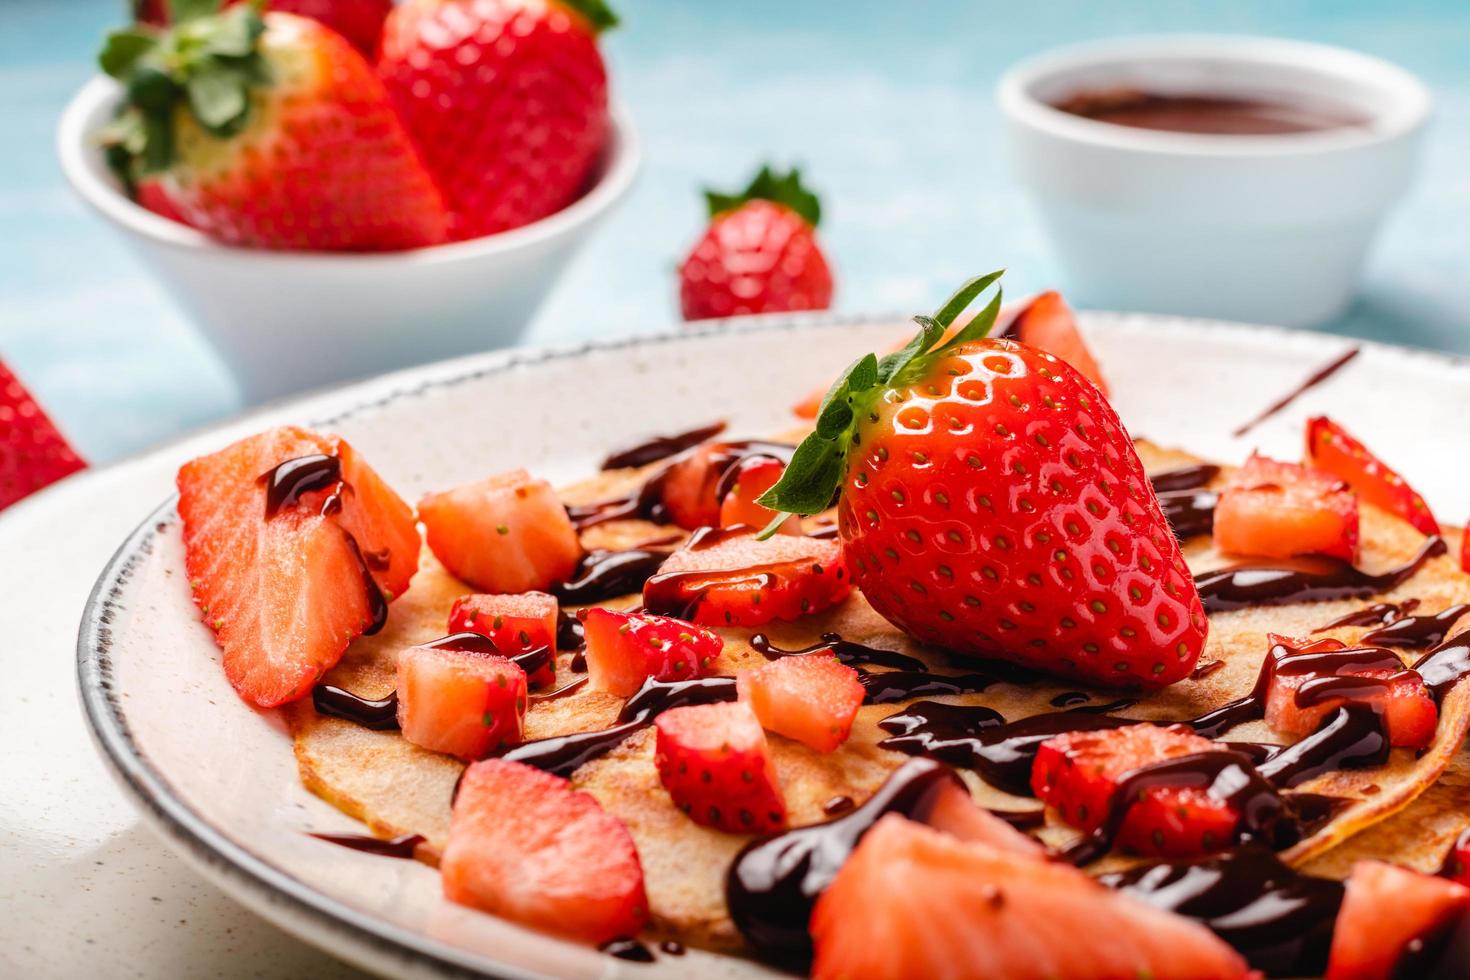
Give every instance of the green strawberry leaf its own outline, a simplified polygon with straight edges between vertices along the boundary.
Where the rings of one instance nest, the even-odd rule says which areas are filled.
[[[972,278],[961,286],[940,309],[933,317],[944,329],[948,329],[962,312],[987,288],[1000,279],[1005,270],[999,270],[989,274]]]
[[[187,82],[189,103],[194,115],[204,128],[217,135],[227,134],[241,119],[248,110],[249,104],[247,90],[243,81],[227,72],[215,71],[196,75]]]
[[[617,16],[603,0],[560,0],[563,4],[583,17],[592,27],[595,33],[599,33],[617,26],[620,22]]]
[[[168,8],[170,19],[174,25],[183,25],[208,17],[218,12],[221,4],[219,0],[169,0]]]
[[[819,198],[801,183],[799,170],[795,167],[783,175],[764,165],[744,190],[732,193],[705,190],[710,219],[735,209],[752,200],[768,200],[790,208],[815,228],[820,222],[821,210]]]
[[[131,28],[111,32],[105,38],[103,48],[98,57],[98,63],[104,73],[114,78],[121,79],[145,56],[157,46],[157,35],[143,30]]]
[[[986,337],[994,325],[1001,306],[1001,293],[998,289],[992,300],[959,331],[938,350],[942,353],[960,345]]]

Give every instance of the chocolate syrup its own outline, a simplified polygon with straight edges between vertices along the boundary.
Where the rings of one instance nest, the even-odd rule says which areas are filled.
[[[1420,605],[1420,599],[1412,598],[1399,603],[1386,602],[1378,603],[1349,613],[1315,629],[1312,633],[1319,633],[1342,627],[1387,625],[1397,621],[1405,616]]]
[[[617,551],[597,549],[589,552],[581,558],[571,575],[566,581],[553,585],[550,590],[561,602],[572,605],[586,605],[640,592],[648,579],[657,572],[672,552],[665,550],[635,548]],[[563,646],[559,633],[558,646]]]
[[[1237,565],[1199,574],[1195,579],[1206,613],[1225,611],[1252,606],[1267,606],[1303,602],[1365,597],[1394,589],[1414,575],[1430,558],[1445,554],[1447,549],[1444,540],[1436,536],[1428,539],[1414,558],[1399,568],[1376,574],[1369,574],[1346,562],[1325,558],[1294,559],[1279,565]]]
[[[655,958],[653,954],[645,945],[635,938],[619,938],[604,943],[598,949],[605,954],[627,961],[647,963],[654,962]]]
[[[427,648],[486,655],[499,655],[499,650],[489,637],[478,633],[464,631],[439,638],[421,645]]]
[[[1172,469],[1149,475],[1149,481],[1157,494],[1203,489],[1219,475],[1220,467],[1210,464],[1203,464]]]
[[[728,425],[725,421],[717,422],[673,435],[655,436],[642,443],[611,453],[600,466],[603,471],[614,469],[640,467],[681,453],[722,433]]]
[[[313,688],[312,697],[315,710],[322,715],[339,718],[356,723],[371,730],[382,731],[399,730],[399,725],[397,714],[398,700],[396,691],[391,692],[383,698],[375,700],[365,698],[330,684],[320,683]]]
[[[369,621],[362,631],[362,635],[373,635],[381,631],[387,622],[389,610],[388,604],[363,554],[355,537],[344,529],[343,533],[358,566],[368,606]]]
[[[1280,788],[1291,788],[1326,772],[1342,769],[1375,768],[1388,762],[1390,743],[1385,720],[1377,706],[1350,702],[1335,709],[1316,731],[1282,750],[1258,766],[1258,771],[1265,780]]]
[[[1442,704],[1444,698],[1463,677],[1470,673],[1470,634],[1462,633],[1425,654],[1414,665],[1414,669],[1419,672],[1436,703]]]
[[[1053,103],[1054,108],[1087,119],[1119,126],[1170,132],[1232,137],[1307,133],[1365,125],[1368,118],[1347,108],[1331,104],[1311,104],[1294,95],[1278,98],[1207,93],[1152,92],[1131,87],[1084,89]]]
[[[685,955],[686,951],[685,947],[679,942],[675,940],[665,940],[659,944],[659,949],[667,955],[676,956],[680,956]]]
[[[1059,708],[1069,708],[1088,703],[1090,696],[1080,691],[1070,691],[1057,695],[1050,700],[1051,706]]]
[[[1159,493],[1158,498],[1163,513],[1175,535],[1181,541],[1191,537],[1210,534],[1213,529],[1214,514],[1219,499],[1217,493],[1205,490]]]
[[[284,461],[260,477],[258,481],[266,487],[265,518],[272,519],[283,507],[293,505],[306,493],[329,489],[342,481],[340,460],[335,456],[313,454]]]
[[[975,673],[956,675],[940,675],[916,671],[892,671],[880,673],[863,673],[858,678],[866,692],[864,704],[887,704],[922,696],[963,694],[981,691],[997,682],[997,678],[991,675]]]
[[[1232,434],[1236,437],[1243,436],[1255,427],[1286,408],[1304,393],[1326,381],[1350,362],[1360,353],[1360,348],[1354,347],[1316,371],[1284,396],[1268,407],[1257,416],[1235,430]]]
[[[764,633],[758,633],[750,638],[750,646],[770,661],[790,656],[800,656],[830,652],[844,665],[873,665],[914,672],[924,672],[929,669],[922,660],[894,651],[872,647],[846,640],[836,632],[821,633],[821,642],[797,649],[784,649],[773,644]]]
[[[879,743],[879,747],[916,756],[924,756],[962,767],[968,767],[972,751],[971,744],[984,730],[1004,725],[1006,720],[999,712],[984,706],[955,705],[929,700],[915,702],[879,721],[879,728],[891,735]]]
[[[1470,611],[1470,604],[1456,604],[1434,615],[1412,615],[1401,618],[1361,636],[1360,643],[1392,647],[1419,648],[1435,647],[1442,642],[1456,623]]]
[[[619,715],[619,722],[638,721],[650,721],[662,712],[679,707],[733,701],[737,700],[736,678],[727,676],[713,676],[676,681],[660,681],[650,677],[624,704]]]
[[[527,704],[531,705],[558,700],[575,694],[588,684],[589,678],[584,676],[568,683],[559,688],[544,694],[532,695]]]
[[[834,817],[851,811],[856,805],[852,797],[845,795],[838,795],[827,800],[821,808],[825,816]]]
[[[310,837],[362,852],[381,856],[404,859],[414,858],[415,848],[427,839],[421,835],[415,834],[403,835],[389,839],[384,839],[365,835],[349,834],[338,835],[334,834],[308,833]]]
[[[1211,660],[1199,663],[1191,673],[1191,679],[1197,681],[1201,680],[1211,675],[1224,668],[1226,662],[1219,660]]]

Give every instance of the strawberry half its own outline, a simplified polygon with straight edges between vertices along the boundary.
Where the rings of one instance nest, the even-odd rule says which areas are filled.
[[[1470,912],[1470,889],[1454,882],[1376,860],[1357,862],[1347,880],[1344,899],[1336,920],[1325,980],[1390,980],[1394,978],[1428,976],[1433,963],[1420,962],[1417,970],[1405,960],[1439,940],[1449,938],[1441,933],[1456,928]],[[1463,976],[1463,962],[1459,969],[1443,976]]]
[[[1308,467],[1275,460],[1253,453],[1242,467],[1233,474],[1222,491],[1215,510],[1213,533],[1217,549],[1230,553],[1278,558],[1317,554],[1353,561],[1358,557],[1359,521],[1357,498],[1347,484],[1335,476]]]
[[[755,669],[741,672],[736,680],[740,700],[748,704],[764,728],[800,742],[820,752],[832,752],[849,737],[853,721],[865,695],[858,672],[829,655],[799,655],[784,657]]]
[[[266,708],[302,697],[339,658],[352,638],[381,624],[387,601],[403,593],[417,565],[419,541],[411,510],[343,441],[290,426],[258,434],[183,465],[177,476],[188,574],[195,601],[222,649],[225,672],[241,698]],[[292,468],[280,465],[305,458],[316,465]],[[273,496],[278,498],[272,514],[266,505]]]
[[[1406,668],[1394,652],[1381,649],[1353,649],[1335,638],[1306,641],[1272,636],[1271,677],[1266,698],[1265,721],[1275,732],[1303,736],[1315,731],[1329,714],[1347,702],[1376,704],[1383,713],[1393,747],[1420,749],[1432,742],[1438,719],[1438,709],[1418,671]]]
[[[1007,335],[1026,345],[1046,351],[1070,365],[1094,384],[1106,398],[1110,393],[1097,362],[1083,340],[1077,328],[1074,314],[1057,291],[1049,291],[1039,295],[1020,311],[1011,322]]]
[[[522,668],[503,656],[431,643],[408,648],[399,654],[397,670],[398,720],[404,738],[422,747],[468,760],[480,759],[499,749],[520,743],[527,700],[527,677]]]
[[[650,611],[710,626],[756,626],[776,619],[791,620],[832,607],[847,597],[851,584],[840,546],[832,541],[784,534],[761,542],[754,528],[740,527],[719,530],[706,529],[693,535],[683,547],[672,554],[644,587],[644,603]]]
[[[451,608],[448,624],[449,633],[472,632],[489,638],[503,656],[513,657],[539,649],[555,652],[559,604],[553,596],[538,591],[511,595],[474,594],[457,598]],[[555,660],[554,655],[547,658],[545,664],[531,673],[529,680],[532,687],[545,687],[555,682]]]
[[[445,898],[539,929],[596,944],[636,934],[648,923],[648,908],[642,868],[635,845],[624,823],[605,811],[590,794],[573,790],[567,780],[518,763],[491,758],[466,767],[454,801],[448,841],[440,864]]]
[[[706,676],[723,646],[723,641],[717,634],[688,622],[661,616],[593,608],[582,613],[588,674],[592,688],[626,698],[631,696],[650,678],[664,682]]]
[[[5,363],[0,360],[0,510],[86,466],[30,393]]]
[[[729,488],[720,502],[719,525],[726,528],[741,524],[764,529],[777,515],[775,512],[754,502],[778,482],[786,467],[783,461],[770,456],[752,455],[737,463],[733,474],[727,474],[721,482],[729,481]],[[803,534],[799,519],[792,515],[778,527],[782,533]]]
[[[1439,535],[1439,525],[1423,498],[1398,474],[1337,423],[1323,415],[1308,420],[1306,432],[1306,459],[1309,464],[1346,482],[1363,501],[1401,517],[1425,535]]]
[[[656,763],[661,780],[675,804],[696,823],[732,833],[759,834],[780,830],[786,825],[786,810],[767,741],[758,721],[744,703],[728,702],[681,707],[660,714],[656,721]]]

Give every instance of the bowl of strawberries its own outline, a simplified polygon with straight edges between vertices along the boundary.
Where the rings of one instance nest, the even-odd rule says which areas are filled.
[[[120,231],[223,357],[248,401],[513,343],[580,245],[631,187],[640,153],[627,114],[611,103],[597,35],[617,22],[600,0],[256,0],[141,0],[134,25],[109,35],[98,60],[105,75],[87,83],[63,114],[58,137],[62,168],[79,195]]]

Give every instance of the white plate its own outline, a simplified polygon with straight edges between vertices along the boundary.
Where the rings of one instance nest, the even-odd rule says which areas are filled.
[[[146,815],[192,864],[246,904],[292,932],[366,968],[396,975],[630,976],[747,975],[759,971],[751,963],[694,952],[649,966],[628,964],[442,901],[436,872],[412,862],[361,855],[308,838],[302,831],[351,830],[359,826],[300,786],[287,734],[277,716],[246,709],[225,681],[211,636],[198,620],[183,573],[179,523],[171,500],[145,519],[104,570],[86,610],[78,642],[79,674],[84,708],[105,757]],[[905,329],[897,318],[845,319],[807,316],[749,320],[734,326],[549,352],[488,355],[389,376],[269,413],[335,430],[351,441],[406,498],[516,465],[561,482],[587,474],[610,446],[722,417],[741,433],[764,433],[789,425],[788,405],[862,351],[887,346]],[[1444,520],[1458,524],[1470,511],[1470,480],[1454,453],[1470,421],[1470,361],[1364,343],[1362,354],[1339,374],[1242,440],[1229,435],[1242,422],[1352,344],[1343,338],[1172,318],[1093,313],[1083,324],[1116,393],[1115,405],[1133,433],[1229,461],[1255,446],[1292,459],[1299,455],[1303,417],[1329,411],[1406,472]],[[217,435],[220,446],[244,427],[238,423]]]

